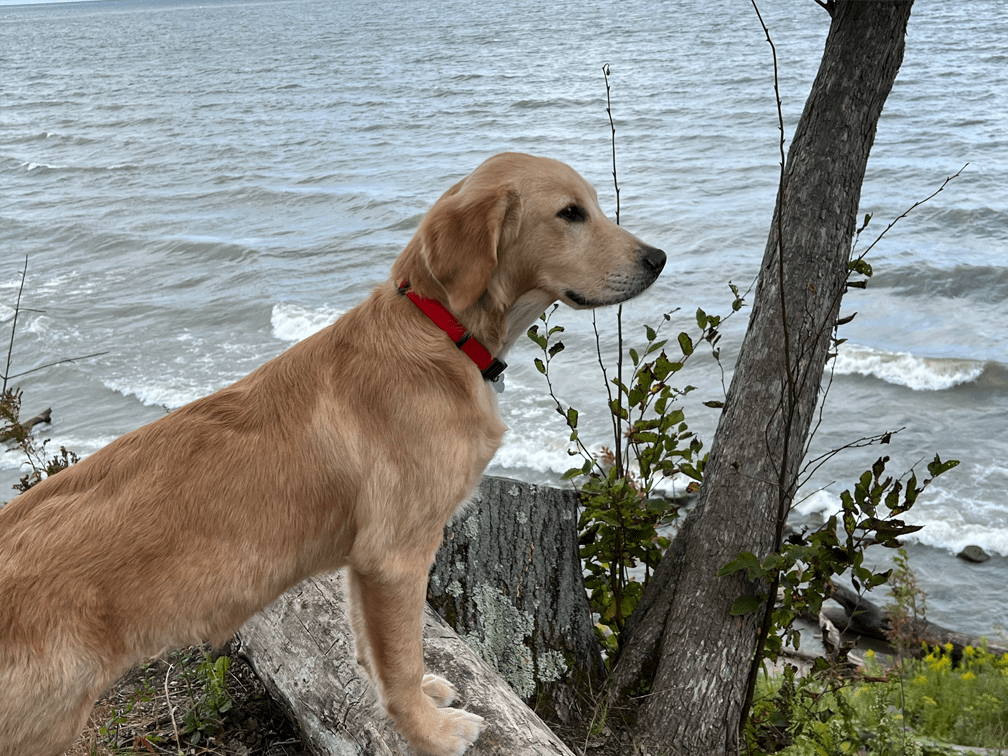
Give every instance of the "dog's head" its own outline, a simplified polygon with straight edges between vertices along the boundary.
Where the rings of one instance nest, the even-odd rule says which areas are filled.
[[[667,260],[664,252],[646,244],[608,219],[599,207],[596,192],[576,171],[559,161],[506,152],[489,159],[443,195],[424,218],[417,233],[392,269],[396,281],[408,279],[419,293],[441,300],[483,342],[504,351],[549,305],[558,300],[579,309],[619,303],[640,294],[657,278]]]

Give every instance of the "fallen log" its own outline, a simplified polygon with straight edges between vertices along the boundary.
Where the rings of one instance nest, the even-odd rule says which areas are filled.
[[[51,408],[47,408],[38,414],[23,422],[18,423],[22,432],[26,434],[36,425],[44,423],[51,423]],[[13,427],[9,427],[0,437],[0,441],[5,442],[17,438],[23,438],[23,436],[19,436],[17,431]]]
[[[240,630],[241,653],[263,681],[273,698],[283,704],[300,724],[306,742],[318,756],[409,756],[413,754],[383,711],[365,675],[356,662],[349,619],[345,610],[345,581],[342,572],[309,579],[288,592],[250,620]],[[486,719],[488,725],[466,756],[574,756],[571,752],[482,659],[428,608],[424,617],[424,657],[427,670],[453,681],[461,693],[455,706],[473,711]]]
[[[892,626],[889,611],[877,606],[851,589],[833,582],[831,596],[842,609],[824,608],[823,614],[843,632],[850,632],[892,643]],[[958,658],[966,646],[976,648],[985,647],[991,654],[1002,655],[1008,652],[1008,648],[991,642],[987,639],[948,629],[924,619],[918,619],[911,622],[911,633],[931,647],[952,644],[954,657]]]

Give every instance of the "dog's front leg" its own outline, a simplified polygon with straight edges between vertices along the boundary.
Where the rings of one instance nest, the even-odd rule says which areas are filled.
[[[355,621],[355,632],[363,632],[366,637],[366,657],[374,674],[383,703],[398,728],[416,751],[437,756],[459,756],[476,740],[486,723],[481,717],[470,712],[442,707],[454,699],[455,689],[448,681],[433,675],[424,676],[422,645],[422,616],[426,592],[427,570],[422,567],[405,574],[360,574],[351,574],[351,602],[359,600],[364,622]]]
[[[363,668],[370,679],[375,683],[375,672],[371,662],[369,645],[364,615],[361,582],[361,576],[353,567],[346,569],[349,604],[349,616],[354,636],[355,655],[357,663]]]

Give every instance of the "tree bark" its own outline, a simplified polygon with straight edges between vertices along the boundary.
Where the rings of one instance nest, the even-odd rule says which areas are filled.
[[[760,592],[740,574],[717,579],[716,571],[744,550],[762,557],[774,549],[780,505],[787,509],[800,466],[845,285],[862,182],[878,119],[901,63],[912,0],[888,2],[837,0],[820,67],[791,145],[756,290],[750,322],[709,457],[698,504],[652,580],[649,597],[635,615],[612,681],[618,690],[657,663],[652,690],[641,707],[638,721],[643,742],[676,754],[736,754],[739,749],[741,712],[763,612],[731,617],[729,608],[740,595]]]

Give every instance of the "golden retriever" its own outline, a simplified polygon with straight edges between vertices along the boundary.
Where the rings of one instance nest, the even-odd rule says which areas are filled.
[[[422,611],[429,570],[446,522],[470,495],[505,432],[494,389],[467,347],[459,347],[420,305],[434,302],[461,322],[473,344],[499,359],[554,300],[580,309],[621,302],[644,291],[658,277],[666,257],[606,218],[590,185],[569,166],[553,160],[508,152],[489,159],[439,198],[392,267],[392,276],[358,307],[234,384],[142,427],[19,496],[0,510],[0,756],[54,756],[72,745],[97,697],[134,663],[177,645],[225,641],[249,617],[290,587],[316,573],[347,567],[358,661],[366,668],[389,715],[416,751],[440,756],[464,753],[486,724],[471,712],[447,707],[456,693],[452,684],[423,670]]]

